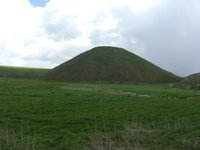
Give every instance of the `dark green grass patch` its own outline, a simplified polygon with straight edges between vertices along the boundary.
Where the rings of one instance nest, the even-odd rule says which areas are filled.
[[[114,132],[120,132],[119,137],[124,130],[124,122],[137,122],[144,130],[148,129],[150,125],[156,125],[156,129],[162,129],[154,134],[144,134],[145,137],[141,146],[148,149],[153,142],[146,139],[147,137],[156,136],[156,140],[165,135],[167,138],[160,138],[158,147],[164,148],[167,144],[171,149],[181,149],[181,143],[184,142],[190,144],[194,139],[197,143],[200,133],[200,106],[199,91],[191,90],[185,90],[173,88],[166,85],[144,85],[110,84],[88,84],[52,82],[48,82],[39,80],[17,79],[10,79],[0,78],[0,131],[11,131],[17,135],[15,137],[19,138],[23,130],[23,138],[31,137],[37,145],[33,145],[39,149],[46,149],[50,150],[57,149],[86,149],[91,147],[91,136],[106,131],[111,132],[111,137],[115,136]],[[180,128],[171,129],[165,131],[167,125],[166,121],[167,119],[169,127],[180,123]],[[173,142],[178,137],[183,142]],[[135,139],[131,138],[129,145],[134,145],[131,141]],[[185,125],[189,121],[188,126],[185,130]],[[185,124],[182,120],[185,118],[187,118]],[[0,143],[3,145],[5,138]],[[113,139],[114,142],[119,139]],[[183,131],[181,126],[183,126]]]

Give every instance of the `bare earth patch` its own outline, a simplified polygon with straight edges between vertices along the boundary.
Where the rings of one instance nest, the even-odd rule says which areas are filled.
[[[150,95],[146,94],[138,94],[134,92],[127,91],[115,90],[106,90],[98,88],[87,88],[89,87],[82,88],[72,87],[64,86],[60,86],[62,87],[58,87],[64,90],[68,90],[81,91],[93,92],[97,92],[116,95],[132,96],[147,97],[151,97]]]

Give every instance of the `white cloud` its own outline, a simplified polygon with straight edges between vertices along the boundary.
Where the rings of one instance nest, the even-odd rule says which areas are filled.
[[[199,54],[200,45],[198,41],[200,33],[199,27],[200,25],[200,2],[196,0],[187,1],[187,0],[107,0],[96,1],[94,0],[49,0],[45,7],[33,7],[28,0],[0,0],[0,65],[16,65],[40,67],[53,67],[92,47],[100,45],[109,45],[122,47],[132,51],[166,69],[180,75],[187,75],[196,72],[200,72],[200,62],[198,58]]]

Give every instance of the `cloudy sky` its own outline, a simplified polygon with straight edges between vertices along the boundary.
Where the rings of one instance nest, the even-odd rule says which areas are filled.
[[[200,71],[200,0],[29,0],[0,0],[0,65],[25,66],[51,68],[56,66],[83,52],[96,46],[105,45],[122,47],[177,75],[184,76]]]

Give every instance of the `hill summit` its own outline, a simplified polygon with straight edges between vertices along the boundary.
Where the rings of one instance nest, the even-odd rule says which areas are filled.
[[[115,83],[153,83],[168,82],[172,82],[176,81],[180,78],[156,66],[142,58],[126,50],[121,48],[105,46],[96,47],[83,53],[64,63],[58,66],[53,69],[46,75],[46,79],[51,80],[55,80],[71,82],[99,82],[106,83],[104,82]]]

